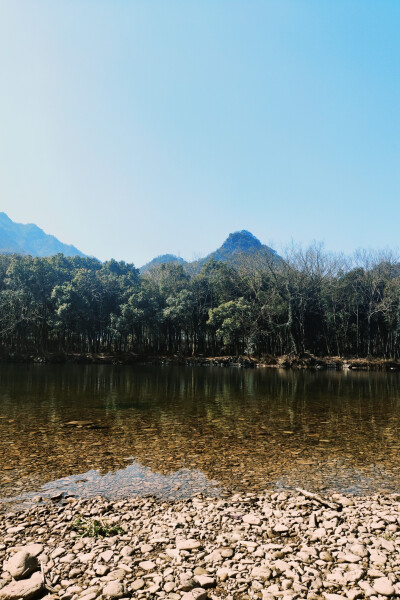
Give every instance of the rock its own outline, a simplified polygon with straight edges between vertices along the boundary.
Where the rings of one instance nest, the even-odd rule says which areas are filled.
[[[43,551],[43,545],[39,543],[31,543],[33,544],[28,544],[24,549],[32,555],[38,557]]]
[[[208,575],[208,571],[205,569],[201,567],[196,567],[194,570],[194,575]]]
[[[318,541],[326,537],[326,533],[327,533],[325,528],[316,528],[318,529],[314,530],[310,538],[312,542],[313,541]]]
[[[342,562],[353,563],[357,563],[361,561],[361,557],[349,552],[345,553],[339,553],[338,559],[339,558],[340,558]]]
[[[151,571],[155,569],[156,565],[153,561],[143,561],[139,563],[140,568],[146,571]]]
[[[131,585],[131,587],[133,591],[137,591],[141,589],[145,586],[145,581],[141,578],[134,580]]]
[[[215,587],[217,581],[213,578],[205,575],[197,575],[193,577],[194,581],[199,585],[199,587],[206,589],[213,587]]]
[[[106,550],[99,555],[99,559],[103,560],[105,562],[109,562],[112,558],[114,554],[112,550]]]
[[[330,507],[318,506],[293,492],[242,493],[213,499],[197,496],[190,499],[164,500],[150,497],[108,500],[104,498],[81,499],[62,505],[49,503],[14,509],[0,517],[0,566],[17,557],[15,553],[26,551],[43,563],[47,580],[55,592],[46,596],[46,600],[124,600],[130,597],[142,600],[152,597],[161,600],[197,600],[205,597],[208,589],[210,600],[240,598],[248,600],[294,600],[301,597],[310,600],[350,600],[400,597],[400,584],[393,581],[399,570],[400,533],[400,494],[356,497],[351,505],[340,511]],[[69,528],[79,514],[88,519],[105,516],[110,523],[119,523],[124,531],[108,539],[80,538]],[[20,589],[13,589],[16,584],[31,585],[24,581],[10,581],[11,575],[5,570],[0,582],[0,600],[9,599],[10,586],[13,600],[25,597]],[[370,524],[385,522],[385,534]],[[21,546],[23,540],[41,543]],[[395,525],[397,533],[388,528]]]
[[[368,556],[368,552],[365,546],[361,544],[354,544],[350,546],[350,550],[353,554],[362,558],[366,558]]]
[[[52,552],[50,556],[53,560],[65,554],[66,552],[65,548],[61,547],[58,547]]]
[[[181,598],[183,599],[181,600],[207,600],[207,591],[201,588],[195,588],[189,592],[184,594]]]
[[[386,560],[386,556],[382,554],[375,551],[371,551],[370,554],[370,562],[371,562],[377,565],[381,566],[385,564],[387,559]]]
[[[38,569],[39,566],[37,557],[26,550],[22,550],[11,557],[4,565],[5,570],[9,572],[14,579],[19,580],[27,577],[33,572]]]
[[[186,540],[177,540],[176,547],[178,550],[182,550],[189,551],[200,548],[201,547],[201,543],[197,540],[193,539],[188,539]]]
[[[320,559],[326,562],[333,562],[333,558],[330,552],[324,551],[322,551],[319,556]]]
[[[358,582],[358,586],[363,590],[365,596],[370,597],[368,596],[373,596],[375,593],[375,591],[368,582],[363,580]]]
[[[134,552],[133,548],[131,546],[127,545],[128,546],[124,546],[121,551],[121,556],[126,557],[132,556]]]
[[[81,563],[86,564],[93,561],[95,558],[95,554],[92,552],[88,553],[81,554],[79,555],[79,559]]]
[[[226,568],[220,568],[219,570],[218,568],[216,575],[218,579],[222,582],[226,581],[228,579],[229,575],[229,570]]]
[[[41,573],[35,573],[28,579],[17,581],[13,581],[1,589],[0,590],[0,600],[29,600],[34,599],[41,595],[44,591],[43,579]]]
[[[195,588],[196,588],[196,582],[190,577],[186,575],[182,576],[181,575],[181,579],[180,583],[178,587],[180,591],[188,592]]]
[[[274,533],[279,534],[285,534],[289,532],[289,528],[285,525],[280,523],[276,525],[275,526],[273,529]]]
[[[181,562],[180,552],[179,550],[175,548],[173,549],[167,548],[165,552],[167,556],[174,560],[178,562]]]
[[[348,599],[351,600],[356,600],[363,597],[364,596],[364,592],[362,590],[352,588],[354,589],[347,590],[346,593]]]
[[[115,581],[111,581],[103,588],[102,593],[105,598],[114,599],[118,599],[123,597],[125,592],[124,587],[120,581],[114,580]]]
[[[98,575],[100,577],[106,576],[109,571],[110,571],[110,567],[108,565],[98,564],[100,565],[95,565],[94,569],[97,576]]]
[[[252,577],[256,579],[260,579],[264,581],[266,581],[270,579],[272,574],[272,572],[269,568],[263,567],[254,567],[251,572]]]
[[[349,507],[354,506],[354,501],[349,498],[344,497],[340,497],[339,503],[343,506],[345,507]]]
[[[255,515],[253,514],[248,514],[243,517],[243,522],[254,526],[259,526],[261,523],[261,519]]]
[[[394,595],[395,591],[395,590],[390,580],[386,577],[381,577],[383,578],[379,578],[374,581],[372,586],[373,588],[377,593],[385,596],[389,596]]]

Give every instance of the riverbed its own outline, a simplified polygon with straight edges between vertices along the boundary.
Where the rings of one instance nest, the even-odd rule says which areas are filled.
[[[151,494],[164,498],[184,498],[200,492],[213,496],[244,490],[291,489],[298,486],[323,493],[338,492],[363,495],[378,492],[398,492],[400,479],[400,376],[395,373],[292,371],[285,370],[187,367],[144,365],[129,366],[93,365],[1,365],[0,373],[0,496],[3,500],[38,495],[48,496],[59,494],[89,497],[99,494],[111,498]]]

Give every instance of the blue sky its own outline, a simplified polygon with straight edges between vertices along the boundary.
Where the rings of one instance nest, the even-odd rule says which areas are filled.
[[[297,242],[323,241],[328,250],[350,252],[359,247],[398,247],[400,215],[400,8],[399,0],[258,0],[47,0],[1,0],[0,13],[0,208],[17,222],[33,222],[68,243],[102,259],[113,257],[140,265],[158,254],[173,252],[189,259],[204,255],[220,245],[229,232],[244,228],[279,250],[293,240]]]

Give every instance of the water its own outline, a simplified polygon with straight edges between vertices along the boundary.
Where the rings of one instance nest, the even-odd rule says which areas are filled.
[[[155,494],[166,497],[182,497],[203,491],[216,495],[226,490],[262,490],[268,488],[301,487],[321,492],[338,491],[360,494],[378,491],[398,492],[400,479],[400,375],[387,373],[290,371],[286,370],[156,366],[4,365],[0,367],[0,498],[63,492],[86,496],[101,494],[114,497],[136,494]]]

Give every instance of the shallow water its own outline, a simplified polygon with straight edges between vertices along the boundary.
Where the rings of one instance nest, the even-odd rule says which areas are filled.
[[[113,497],[139,493],[178,497],[200,492],[217,493],[224,489],[257,490],[298,486],[324,492],[335,490],[360,494],[378,491],[392,492],[400,490],[400,375],[389,373],[288,371],[284,370],[161,366],[3,365],[0,369],[0,499],[38,493],[45,495],[60,491],[81,495],[103,494]]]

